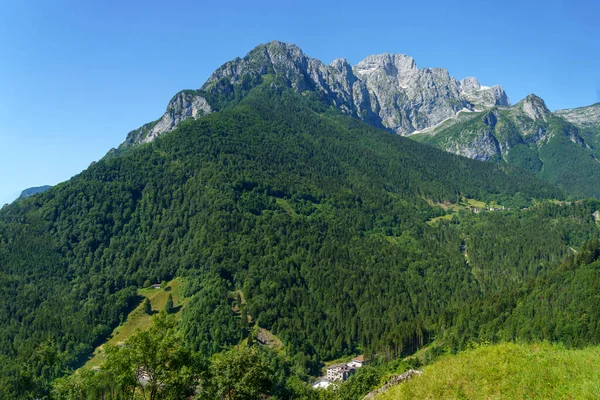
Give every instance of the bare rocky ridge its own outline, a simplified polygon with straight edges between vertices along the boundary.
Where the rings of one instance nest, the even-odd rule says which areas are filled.
[[[408,135],[416,131],[428,128],[456,115],[461,110],[480,110],[495,106],[508,106],[509,102],[504,90],[498,86],[489,87],[481,86],[475,78],[467,78],[459,82],[444,69],[434,68],[418,69],[414,59],[406,55],[385,53],[367,57],[353,67],[344,59],[336,59],[329,65],[308,56],[297,46],[276,41],[256,47],[243,58],[237,58],[224,64],[213,73],[199,91],[181,91],[170,102],[165,113],[159,120],[145,125],[129,133],[124,146],[149,142],[161,134],[172,130],[182,121],[189,118],[199,118],[219,108],[208,99],[229,95],[238,87],[250,87],[257,85],[265,74],[274,74],[284,77],[290,87],[300,92],[310,90],[321,92],[327,102],[346,113],[377,127],[382,127],[402,135]]]
[[[585,128],[595,128],[600,129],[600,103],[596,103],[590,106],[568,109],[558,110],[553,113],[580,127]]]
[[[438,68],[427,68],[419,70],[414,60],[410,56],[384,53],[367,57],[354,67],[354,71],[366,84],[373,102],[379,105],[379,114],[383,125],[399,134],[406,135],[435,125],[455,115],[460,111],[509,104],[505,92],[499,87],[489,88],[481,86],[475,78],[467,78],[465,87],[449,74],[447,70]]]

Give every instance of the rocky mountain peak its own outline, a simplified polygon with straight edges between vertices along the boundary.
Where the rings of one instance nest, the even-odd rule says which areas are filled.
[[[415,61],[412,57],[402,54],[397,54],[381,53],[383,54],[372,55],[367,57],[361,61],[354,67],[354,71],[360,76],[372,74],[376,72],[382,72],[397,79],[399,81],[403,80],[403,76],[412,75],[418,71]]]
[[[535,121],[540,120],[546,120],[550,114],[550,112],[546,106],[544,100],[534,94],[530,94],[518,104],[522,109],[529,117]]]
[[[352,68],[349,62],[344,58],[336,58],[330,63],[330,67],[340,71],[349,69],[351,70]]]
[[[335,71],[342,74],[346,79],[353,81],[357,79],[353,72],[352,66],[350,64],[346,59],[342,58],[337,58],[330,63],[329,67]]]
[[[289,78],[298,78],[304,75],[312,64],[321,64],[320,61],[308,58],[298,46],[277,41],[273,41],[266,44],[262,44],[256,47],[252,50],[243,58],[237,58],[224,64],[214,72],[200,89],[208,91],[211,90],[215,83],[224,78],[228,80],[232,86],[244,78],[249,76],[254,77],[267,74],[279,74]],[[302,83],[302,79],[293,79],[298,89],[304,90]]]
[[[463,78],[460,82],[461,87],[465,93],[472,93],[477,91],[481,89],[481,86],[479,82],[476,78],[472,77]]]
[[[482,86],[476,78],[472,77],[467,77],[460,81],[461,90],[464,96],[471,102],[481,107],[508,106],[510,105],[508,98],[502,87],[496,85],[491,87]]]
[[[161,119],[130,132],[124,146],[151,141],[159,135],[174,129],[184,119],[197,118],[233,104],[255,86],[261,84],[264,75],[278,75],[291,88],[299,92],[308,91],[319,91],[326,102],[347,114],[365,121],[377,127],[382,127],[399,134],[406,135],[435,125],[456,115],[461,110],[485,109],[498,105],[508,105],[508,99],[500,86],[484,87],[474,78],[467,78],[459,82],[443,68],[428,68],[418,69],[415,60],[408,55],[384,53],[368,56],[353,67],[344,58],[337,58],[329,66],[316,59],[308,57],[298,46],[278,41],[274,41],[257,46],[242,58],[236,58],[224,64],[215,71],[199,90],[181,92],[170,102],[166,112]]]

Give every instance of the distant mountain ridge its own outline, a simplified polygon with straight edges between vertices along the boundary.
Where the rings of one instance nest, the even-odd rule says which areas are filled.
[[[600,131],[598,122],[600,118],[600,107],[596,105],[570,110],[563,110],[552,113],[541,98],[532,94],[511,107],[495,107],[483,112],[462,113],[436,126],[413,135],[412,139],[438,147],[449,152],[484,161],[499,161],[518,166],[560,186],[571,194],[596,197],[600,197]]]
[[[462,110],[476,111],[495,106],[507,106],[511,103],[501,86],[483,87],[476,78],[468,78],[458,81],[442,68],[428,68],[418,69],[414,59],[406,55],[385,53],[369,56],[353,67],[344,58],[336,59],[329,65],[308,56],[297,46],[276,41],[256,46],[243,58],[237,58],[224,64],[214,72],[199,90],[185,90],[177,93],[169,103],[165,114],[158,120],[143,126],[129,133],[123,146],[149,142],[161,134],[172,130],[182,121],[189,118],[198,118],[235,103],[246,92],[259,84],[266,75],[275,74],[285,77],[289,86],[300,92],[308,90],[320,92],[329,104],[376,127],[382,127],[399,134],[406,135],[435,125],[455,115]]]
[[[32,196],[39,193],[43,193],[44,192],[52,187],[51,185],[44,185],[42,186],[29,188],[22,191],[20,197],[19,195],[19,199],[24,199]]]

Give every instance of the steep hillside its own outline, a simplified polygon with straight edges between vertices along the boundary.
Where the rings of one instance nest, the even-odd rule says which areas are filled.
[[[550,182],[554,183],[572,195],[581,196],[600,197],[600,150],[597,133],[588,128],[577,127],[548,110],[541,98],[531,95],[511,108],[494,108],[484,112],[464,113],[430,129],[411,135],[412,139],[429,144],[453,153],[484,161],[500,161],[523,168]]]
[[[446,211],[429,203],[452,202],[461,196],[506,204],[529,204],[531,198],[561,198],[557,189],[521,171],[454,156],[371,127],[331,109],[313,93],[296,94],[281,77],[267,77],[232,108],[179,124],[176,130],[152,142],[103,159],[69,181],[29,199],[9,205],[0,211],[0,362],[0,397],[15,398],[39,397],[47,393],[49,381],[81,363],[141,301],[136,292],[148,280],[155,282],[185,275],[190,283],[184,296],[192,298],[182,313],[182,330],[194,348],[209,355],[244,338],[244,332],[232,310],[230,291],[243,290],[250,315],[281,338],[297,367],[306,372],[317,370],[321,360],[355,353],[357,348],[401,354],[420,346],[437,325],[437,316],[450,305],[457,307],[482,295],[460,249],[461,239],[452,232],[429,226],[426,222]],[[554,233],[551,252],[562,252],[571,244],[559,227]]]
[[[454,355],[448,355],[424,368],[423,374],[398,385],[375,399],[378,400],[423,399],[595,399],[598,395],[597,389],[600,384],[600,371],[592,366],[600,364],[600,348],[592,347],[579,350],[568,350],[563,347],[547,344],[518,345],[514,344],[502,344],[482,347]]]

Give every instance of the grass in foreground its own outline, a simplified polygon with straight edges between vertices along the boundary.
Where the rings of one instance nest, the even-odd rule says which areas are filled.
[[[597,399],[600,392],[600,346],[577,350],[566,349],[557,345],[545,344],[526,345],[508,344],[501,344],[492,346],[482,347],[452,356],[445,356],[434,363],[424,368],[422,375],[391,389],[377,398],[377,400],[416,399],[587,399]]]

